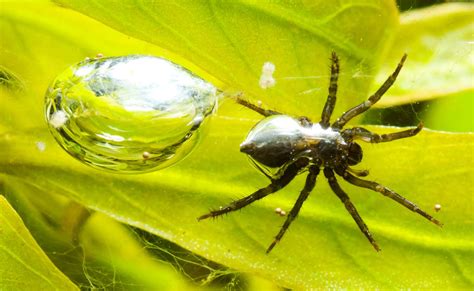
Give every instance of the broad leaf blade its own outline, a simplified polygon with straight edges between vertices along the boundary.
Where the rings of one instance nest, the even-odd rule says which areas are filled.
[[[365,98],[372,78],[381,58],[398,25],[398,13],[393,1],[363,1],[339,2],[318,1],[310,5],[294,2],[282,3],[258,1],[174,1],[170,3],[161,1],[154,2],[114,1],[74,1],[60,0],[56,2],[73,8],[129,35],[158,45],[175,53],[192,62],[223,83],[222,89],[243,91],[248,98],[261,100],[270,107],[300,115],[320,116],[307,108],[320,108],[325,101],[329,71],[329,59],[332,49],[342,58],[339,94],[348,98],[341,98],[337,112]],[[262,65],[269,60],[276,65],[275,77],[278,84],[273,88],[265,90],[259,87],[258,81],[262,71]]]
[[[401,14],[400,20],[401,24],[399,31],[388,56],[388,60],[398,60],[404,53],[408,53],[408,59],[402,71],[401,76],[390,91],[377,105],[383,107],[409,103],[452,95],[467,94],[474,96],[474,51],[472,47],[472,37],[474,29],[474,5],[470,3],[447,3],[426,8],[409,11]],[[387,75],[394,70],[391,66],[385,65],[377,76],[377,83],[383,82]]]
[[[11,136],[9,140],[15,147],[8,146],[3,139],[0,146],[7,149],[0,157],[1,165],[8,176],[21,177],[40,187],[48,188],[55,192],[64,193],[83,204],[112,216],[117,219],[160,235],[206,257],[243,271],[260,274],[284,286],[296,288],[347,286],[371,288],[392,286],[403,287],[469,287],[472,283],[473,243],[471,197],[469,191],[473,178],[472,159],[466,159],[473,145],[473,136],[466,134],[445,134],[426,131],[414,138],[387,144],[366,147],[366,159],[361,167],[370,169],[374,178],[410,199],[429,212],[437,202],[443,207],[437,217],[446,224],[442,230],[417,215],[376,193],[342,184],[348,192],[383,249],[381,253],[375,253],[335,196],[330,192],[323,177],[319,177],[316,189],[304,206],[301,213],[286,236],[269,256],[264,252],[284,220],[272,212],[277,207],[290,210],[303,183],[303,176],[296,179],[289,187],[239,212],[214,221],[197,222],[196,218],[208,210],[248,194],[267,184],[266,178],[258,174],[238,151],[238,144],[247,129],[253,122],[217,121],[210,135],[188,160],[174,167],[156,173],[137,176],[120,176],[92,170],[67,156],[48,135]],[[45,151],[34,156],[28,154],[36,150],[30,141],[35,139],[45,140],[47,147]],[[380,128],[373,129],[380,132],[388,132]],[[456,161],[456,168],[452,167],[452,161]],[[230,135],[228,128],[234,129]]]
[[[156,259],[131,232],[127,226],[100,213],[91,211],[61,195],[52,195],[48,188],[43,191],[20,179],[10,179],[2,179],[2,184],[6,197],[21,217],[25,225],[43,250],[57,267],[77,285],[83,288],[100,288],[113,285],[115,289],[129,290],[129,286],[134,286],[133,290],[188,290],[190,286],[186,285],[183,278],[168,263]]]
[[[465,92],[464,94],[458,94],[449,98],[439,98],[430,104],[430,110],[425,115],[424,122],[426,126],[433,129],[457,132],[474,132],[474,120],[472,115],[474,107],[474,93]]]
[[[151,44],[131,38],[78,13],[54,5],[48,2],[31,2],[26,3],[18,2],[3,3],[0,7],[0,32],[1,37],[0,48],[0,79],[6,79],[0,88],[0,102],[2,113],[0,117],[0,130],[7,131],[13,128],[26,128],[36,125],[44,120],[44,95],[48,87],[56,77],[60,73],[68,67],[81,61],[87,57],[94,57],[99,53],[106,55],[150,54],[173,58],[178,57]]]
[[[242,271],[258,274],[287,287],[297,288],[350,286],[366,288],[385,287],[414,288],[472,287],[472,283],[473,235],[469,192],[464,189],[472,189],[472,135],[453,135],[425,132],[414,138],[381,145],[365,146],[365,160],[361,168],[369,168],[374,178],[399,192],[429,211],[436,202],[444,207],[437,217],[447,225],[441,230],[378,194],[343,184],[382,247],[383,253],[375,253],[337,199],[329,190],[323,177],[319,177],[316,189],[282,242],[267,257],[264,252],[284,220],[273,213],[273,208],[280,207],[288,211],[294,203],[304,181],[302,174],[286,189],[239,212],[214,221],[197,222],[196,217],[233,199],[247,195],[269,182],[253,168],[237,148],[248,131],[258,120],[248,110],[230,102],[221,106],[218,115],[210,120],[210,127],[196,151],[180,164],[156,173],[133,176],[114,175],[92,169],[71,158],[56,144],[41,121],[43,91],[58,69],[34,63],[29,67],[13,64],[7,67],[23,78],[22,69],[27,76],[33,76],[37,66],[46,69],[31,88],[32,103],[24,102],[26,108],[35,114],[29,115],[27,110],[16,110],[12,117],[28,119],[34,127],[4,134],[0,142],[0,168],[5,179],[22,179],[42,189],[71,197],[82,204],[105,213],[121,221],[147,230],[177,243],[199,254]],[[217,64],[180,49],[176,40],[170,44],[176,45],[176,52],[190,58],[224,83],[251,93],[282,111],[318,116],[326,96],[329,51],[334,48],[309,40],[314,36],[309,32],[294,34],[303,38],[289,48],[286,42],[262,42],[248,30],[248,37],[254,37],[257,56],[269,51],[261,48],[268,44],[278,52],[277,72],[282,72],[276,84],[286,84],[278,88],[289,95],[256,89],[261,64],[255,60],[255,68],[251,72],[234,55],[223,48]],[[364,45],[363,39],[355,54],[341,52],[342,77],[337,110],[341,112],[364,97],[371,79],[358,80],[352,77],[371,75],[369,68],[376,68],[384,40],[378,39]],[[362,18],[378,23],[381,27],[362,22],[359,31],[368,36],[372,30],[382,29],[389,36],[393,26],[395,11],[390,1],[389,15],[382,19],[358,13],[357,5],[342,11],[352,17],[351,26]],[[67,64],[75,59],[74,54],[58,57],[43,53],[37,56],[44,62]],[[156,38],[159,34],[141,22],[150,19],[131,18],[144,36]],[[79,45],[83,42],[77,25],[71,24],[71,33],[55,39],[59,42],[80,39]],[[283,81],[282,76],[318,76],[298,84],[293,80]],[[92,52],[106,45],[93,38]],[[327,17],[340,16],[338,8],[324,12]],[[228,75],[219,66],[228,64],[231,71],[236,64],[235,72]],[[360,57],[360,51],[374,51],[374,58]],[[139,6],[134,6],[128,13],[150,10]],[[276,24],[271,35],[278,35],[282,24]],[[301,90],[316,89],[309,95],[298,95]],[[127,20],[127,15],[109,13],[121,20]],[[322,1],[315,13],[324,7],[334,8]],[[8,112],[16,105],[12,100],[4,110]],[[125,53],[138,47],[132,46],[118,52]],[[31,35],[25,30],[21,36],[28,40]],[[21,10],[15,17],[20,17],[30,10]],[[38,148],[36,142],[44,142],[45,148]],[[209,54],[206,46],[197,51]],[[101,14],[108,9],[96,7]],[[155,17],[150,26],[162,18]],[[294,58],[287,58],[290,52],[294,52]],[[361,9],[371,5],[361,4]]]
[[[43,252],[28,231],[18,215],[8,203],[4,196],[0,196],[0,279],[0,289],[11,290],[18,290],[34,288],[48,290],[79,290],[65,275],[60,272]]]

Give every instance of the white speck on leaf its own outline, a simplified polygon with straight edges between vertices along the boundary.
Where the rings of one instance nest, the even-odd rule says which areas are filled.
[[[263,65],[262,70],[262,74],[268,75],[272,75],[274,73],[275,69],[275,65],[273,63],[269,62],[265,62]]]
[[[41,152],[45,151],[46,147],[46,144],[45,143],[41,141],[37,141],[36,144],[37,149]]]
[[[274,78],[273,79],[273,74],[275,70],[275,66],[273,63],[269,62],[265,62],[263,65],[262,69],[262,73],[260,77],[259,84],[262,89],[266,89],[275,86],[276,82]]]
[[[280,216],[284,216],[286,215],[286,211],[285,211],[278,207],[278,208],[275,209],[275,213],[279,215]]]

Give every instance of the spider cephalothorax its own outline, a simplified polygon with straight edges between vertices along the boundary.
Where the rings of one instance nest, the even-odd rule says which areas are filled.
[[[267,250],[268,254],[283,236],[285,232],[298,213],[302,205],[315,185],[316,178],[322,168],[331,188],[343,203],[361,230],[376,250],[381,250],[346,193],[341,189],[336,179],[335,173],[341,176],[351,184],[381,193],[438,225],[442,224],[417,206],[400,195],[386,187],[374,182],[357,178],[369,175],[367,171],[355,170],[350,167],[357,164],[362,160],[362,150],[355,140],[372,143],[386,142],[416,135],[422,128],[421,122],[416,128],[389,134],[379,135],[361,127],[343,128],[348,121],[367,110],[381,98],[394,82],[404,63],[407,55],[404,55],[396,69],[378,90],[364,102],[348,110],[334,122],[330,125],[330,118],[335,105],[339,70],[339,61],[337,56],[333,51],[330,82],[328,97],[321,116],[321,122],[313,123],[306,117],[293,117],[271,110],[264,109],[238,97],[237,102],[265,116],[263,120],[256,124],[240,147],[241,151],[249,155],[256,165],[272,182],[266,187],[258,190],[252,194],[202,216],[198,219],[214,217],[240,209],[286,186],[297,175],[305,170],[309,172],[304,187],[281,229]],[[278,171],[266,171],[269,167]]]

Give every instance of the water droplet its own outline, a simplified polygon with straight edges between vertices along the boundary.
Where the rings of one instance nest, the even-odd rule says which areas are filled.
[[[130,56],[87,59],[69,68],[58,76],[47,91],[45,103],[45,111],[50,130],[60,145],[72,156],[93,167],[126,173],[148,172],[168,166],[182,159],[193,149],[202,123],[212,111],[217,101],[215,87],[182,67],[167,60],[150,56],[132,55]]]

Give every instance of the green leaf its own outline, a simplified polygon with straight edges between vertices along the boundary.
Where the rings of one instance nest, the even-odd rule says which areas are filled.
[[[3,86],[0,86],[0,102],[2,110],[0,117],[0,130],[4,132],[13,129],[27,128],[36,125],[44,120],[43,105],[46,90],[55,77],[71,65],[77,63],[87,57],[93,57],[100,53],[107,55],[150,54],[173,58],[172,54],[150,44],[126,36],[89,18],[67,9],[57,7],[48,2],[25,2],[4,2],[0,7],[0,24],[1,38],[0,69],[1,75],[8,77],[8,83],[3,82]],[[4,84],[14,84],[13,88],[22,87],[23,91],[12,90],[12,86]]]
[[[443,206],[437,217],[446,225],[441,229],[376,193],[343,184],[384,251],[376,254],[321,176],[313,193],[281,243],[267,256],[265,250],[285,219],[274,214],[275,207],[290,210],[304,182],[304,174],[300,176],[285,189],[240,211],[218,220],[197,222],[196,217],[233,199],[247,195],[268,184],[268,180],[253,168],[238,147],[251,127],[258,121],[255,114],[231,102],[224,102],[211,120],[198,148],[186,159],[177,165],[155,173],[132,176],[105,173],[87,167],[66,154],[48,133],[46,124],[42,123],[42,96],[48,82],[66,65],[98,51],[108,54],[139,52],[142,43],[130,38],[129,44],[122,35],[70,11],[45,6],[43,13],[37,13],[38,7],[9,6],[0,11],[9,18],[15,29],[0,28],[11,33],[0,54],[4,66],[23,80],[32,80],[18,110],[17,94],[0,95],[2,100],[9,100],[2,109],[9,116],[0,128],[11,131],[0,136],[0,177],[5,180],[20,179],[48,192],[61,194],[123,222],[147,230],[208,258],[241,271],[260,275],[283,286],[296,289],[349,287],[356,288],[473,288],[473,232],[470,189],[473,178],[472,163],[473,136],[468,134],[449,134],[425,131],[413,138],[385,144],[364,146],[366,158],[360,168],[370,170],[373,178],[397,191],[429,212],[437,202]],[[354,78],[358,76],[373,76],[396,25],[396,10],[393,2],[357,1],[342,7],[328,1],[320,1],[313,6],[293,5],[264,5],[259,2],[233,2],[224,7],[223,2],[189,2],[165,4],[161,2],[134,3],[73,1],[71,6],[129,34],[160,45],[174,52],[173,61],[188,59],[201,68],[202,75],[212,77],[226,88],[242,90],[274,108],[285,112],[318,116],[327,94],[329,54],[334,49],[341,55],[341,80],[336,114],[365,98],[371,78]],[[276,63],[277,87],[265,91],[257,87],[261,66],[266,60]],[[35,46],[33,63],[13,63],[16,54],[30,56],[28,48]],[[20,128],[12,121],[17,118],[26,122]],[[25,28],[23,19],[28,19],[34,29]],[[397,61],[391,60],[389,65],[394,68]],[[7,59],[3,54],[15,51]],[[383,133],[388,129],[372,128]]]
[[[0,86],[10,90],[14,90],[17,91],[24,89],[24,85],[18,77],[7,69],[1,66],[0,67]]]
[[[313,114],[306,108],[319,108],[326,102],[329,59],[332,49],[342,58],[339,93],[348,99],[341,99],[336,112],[341,113],[343,109],[365,98],[372,78],[353,78],[354,75],[367,76],[373,75],[380,62],[384,50],[393,36],[398,24],[396,7],[392,1],[359,0],[348,2],[319,1],[310,5],[293,2],[282,3],[266,1],[174,1],[169,3],[165,1],[79,1],[57,0],[56,2],[79,11],[131,36],[156,44],[175,53],[197,65],[205,71],[205,75],[219,80],[223,85],[217,84],[221,89],[243,91],[247,98],[256,98],[272,108],[283,110],[296,115]],[[269,61],[275,64],[276,70],[274,76],[278,85],[266,91],[258,86],[263,64]]]
[[[85,249],[86,256],[97,261],[110,268],[113,273],[108,273],[110,283],[117,289],[130,289],[129,285],[135,286],[133,290],[190,290],[189,286],[185,284],[183,277],[166,262],[162,262],[153,257],[131,234],[123,225],[112,219],[99,213],[95,213],[87,222],[83,227],[81,234],[81,247]],[[100,285],[105,284],[102,282],[98,282]]]
[[[66,276],[59,271],[40,248],[26,228],[21,219],[4,197],[0,195],[0,285],[0,289],[11,290],[23,290],[33,287],[39,290],[79,290]]]
[[[430,104],[430,109],[427,113],[425,118],[423,119],[426,126],[433,129],[457,132],[474,132],[474,119],[472,115],[474,107],[474,97],[472,93],[467,92],[463,94],[458,94],[449,98],[439,98]]]
[[[0,147],[6,149],[0,156],[0,166],[8,177],[20,177],[40,187],[68,195],[80,203],[110,215],[117,219],[159,235],[204,256],[242,271],[260,274],[284,286],[296,288],[349,286],[369,288],[395,286],[402,288],[412,287],[441,288],[472,287],[473,238],[469,188],[473,178],[471,149],[473,145],[473,136],[468,134],[447,134],[425,131],[416,137],[397,142],[366,147],[366,158],[360,169],[368,168],[376,180],[394,189],[429,212],[435,204],[442,204],[442,210],[437,216],[446,226],[441,229],[378,194],[343,184],[383,249],[381,253],[375,253],[321,176],[316,189],[304,206],[300,215],[282,241],[270,255],[265,255],[265,250],[284,220],[272,212],[277,207],[290,210],[303,183],[303,176],[296,179],[289,187],[237,213],[233,213],[220,220],[198,222],[194,219],[208,210],[250,193],[267,184],[266,178],[256,172],[238,151],[238,145],[247,130],[255,121],[231,120],[216,118],[208,136],[197,150],[183,163],[156,173],[136,176],[121,176],[93,170],[72,159],[60,149],[47,134],[11,135],[8,140],[0,140]],[[33,154],[36,150],[32,140],[42,140],[47,144],[44,152]],[[373,128],[380,133],[390,131],[382,128]]]
[[[408,53],[408,59],[396,83],[388,93],[376,106],[387,107],[447,96],[470,94],[471,98],[474,94],[474,52],[472,48],[472,36],[474,29],[473,17],[474,13],[474,5],[470,3],[447,3],[426,8],[409,11],[402,14],[400,18],[400,29],[387,58],[392,61],[399,60],[404,53]],[[385,65],[376,77],[377,83],[382,82],[393,69],[392,65]]]
[[[71,221],[77,221],[78,213],[68,206],[70,199],[63,196],[55,195],[50,195],[49,193],[27,183],[20,179],[2,179],[1,185],[2,189],[1,191],[21,218],[31,234],[40,247],[45,252],[56,267],[78,286],[89,284],[88,276],[82,272],[84,269],[84,254],[81,248],[77,248],[77,240],[73,241],[71,233],[77,232],[78,227],[71,228]]]
[[[32,186],[17,179],[4,179],[3,186],[6,198],[10,201],[39,245],[57,267],[77,285],[89,288],[99,288],[112,284],[117,289],[125,289],[129,286],[135,286],[135,290],[139,289],[148,290],[188,290],[183,279],[171,266],[152,257],[135,238],[131,236],[131,232],[123,225],[99,213],[91,213],[81,205],[74,203],[62,196],[52,194]]]

